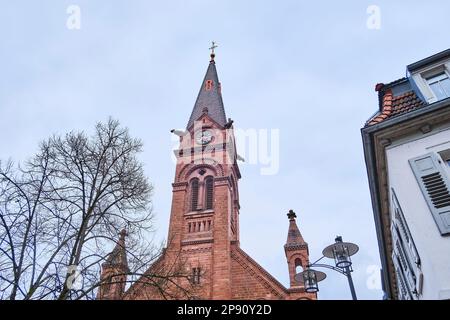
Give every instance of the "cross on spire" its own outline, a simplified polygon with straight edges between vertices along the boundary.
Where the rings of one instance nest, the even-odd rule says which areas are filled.
[[[212,41],[212,44],[210,48],[209,48],[211,51],[210,57],[211,55],[211,61],[214,61],[215,55],[215,48],[219,47],[218,46],[216,42],[214,41]]]
[[[209,49],[211,50],[211,54],[215,54],[215,50],[214,52],[215,48],[219,47],[218,46],[217,43],[214,41],[212,41],[212,45]]]

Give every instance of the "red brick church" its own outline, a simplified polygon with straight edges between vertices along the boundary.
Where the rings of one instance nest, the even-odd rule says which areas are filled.
[[[117,281],[99,288],[98,299],[126,299],[130,300],[145,299],[154,300],[170,298],[175,299],[289,299],[316,299],[316,295],[305,293],[303,286],[294,279],[297,267],[305,268],[308,263],[308,246],[297,227],[295,213],[290,210],[287,241],[284,247],[290,280],[290,287],[286,288],[246,253],[240,248],[239,233],[239,216],[240,204],[238,188],[238,181],[241,177],[238,165],[233,129],[233,121],[226,118],[221,91],[221,86],[217,74],[213,51],[209,65],[185,132],[173,131],[180,136],[180,148],[175,151],[177,162],[173,187],[173,194],[167,247],[160,259],[150,266],[146,274],[157,274],[179,262],[183,262],[183,267],[190,276],[178,279],[176,284],[168,285],[167,289],[170,293],[166,294],[153,285],[142,279],[137,280],[125,291],[125,281]],[[128,269],[125,248],[125,234],[121,234],[120,240],[102,267],[102,279],[116,275],[119,280],[123,280]],[[179,288],[191,287],[189,295]]]

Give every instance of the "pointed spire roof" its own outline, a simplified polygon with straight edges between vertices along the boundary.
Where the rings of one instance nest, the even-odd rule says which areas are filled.
[[[216,122],[223,127],[227,122],[221,92],[221,85],[219,81],[214,59],[216,54],[212,53],[210,62],[205,76],[196,101],[187,126],[187,130],[205,113]]]
[[[104,265],[105,267],[109,267],[122,268],[127,272],[129,271],[126,254],[125,242],[125,238],[127,234],[126,230],[124,228],[120,233],[120,238],[112,252],[109,254]]]
[[[303,246],[307,245],[302,236],[297,225],[296,220],[296,215],[294,211],[292,210],[291,209],[287,215],[289,219],[289,226],[287,240],[285,247],[286,248],[295,248],[299,246]]]

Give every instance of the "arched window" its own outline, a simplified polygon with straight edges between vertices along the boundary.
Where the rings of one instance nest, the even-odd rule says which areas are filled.
[[[295,265],[295,273],[297,274],[303,271],[303,269],[302,262],[300,258],[296,258],[294,263]]]
[[[214,189],[213,183],[214,185],[213,177],[210,176],[205,179],[205,193],[206,197],[205,201],[206,207],[205,205],[206,210],[213,209],[213,194],[214,196],[213,187]]]
[[[198,178],[195,178],[191,180],[191,211],[196,211],[198,207],[198,200],[199,186],[199,182]]]

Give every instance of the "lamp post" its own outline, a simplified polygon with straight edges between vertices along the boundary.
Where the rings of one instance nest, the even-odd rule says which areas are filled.
[[[356,294],[351,274],[353,271],[351,257],[358,252],[359,247],[355,244],[343,241],[341,236],[336,236],[335,243],[328,246],[322,251],[323,256],[315,262],[307,265],[306,270],[295,275],[296,280],[304,285],[306,293],[314,293],[319,292],[318,283],[326,278],[326,274],[322,272],[312,269],[312,267],[317,268],[327,268],[338,272],[347,277],[351,293],[353,300],[357,300]],[[325,257],[335,260],[335,266],[317,263]]]

